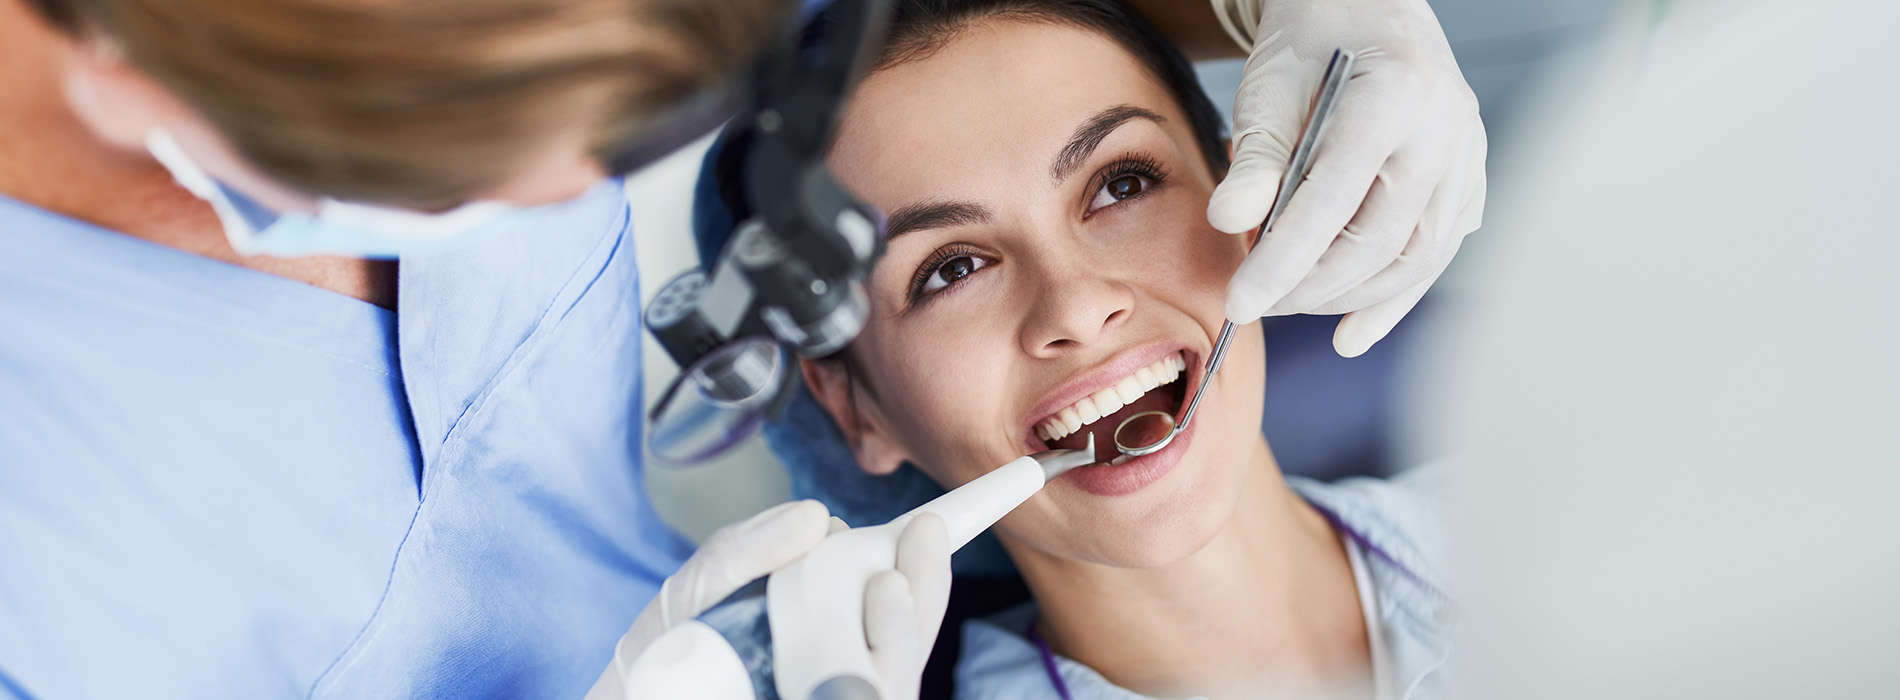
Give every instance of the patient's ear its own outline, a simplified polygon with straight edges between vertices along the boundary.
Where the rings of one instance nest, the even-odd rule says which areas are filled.
[[[839,427],[862,469],[871,474],[880,476],[893,473],[909,456],[895,441],[883,421],[877,405],[859,384],[842,360],[814,360],[800,357],[801,368],[806,386]]]

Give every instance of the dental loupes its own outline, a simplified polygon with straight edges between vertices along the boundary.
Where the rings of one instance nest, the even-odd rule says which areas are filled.
[[[1219,370],[1230,345],[1237,325],[1225,320],[1200,382],[1186,410],[1178,422],[1166,411],[1146,411],[1126,418],[1113,432],[1114,447],[1124,455],[1136,457],[1154,453],[1168,446],[1189,424],[1212,378]],[[1308,122],[1295,148],[1274,203],[1260,227],[1261,238],[1270,230],[1307,174],[1311,156],[1322,128],[1337,107],[1344,88],[1349,80],[1356,55],[1341,48],[1335,52],[1327,69]]]

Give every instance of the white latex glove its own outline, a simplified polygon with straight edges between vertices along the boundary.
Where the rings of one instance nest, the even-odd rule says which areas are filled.
[[[948,538],[943,520],[934,514],[924,512],[906,525],[897,543],[896,568],[873,576],[865,591],[865,632],[872,658],[883,684],[884,700],[908,700],[919,697],[921,677],[945,615],[952,579]]]
[[[1454,256],[1464,236],[1480,226],[1486,186],[1484,166],[1487,144],[1475,97],[1462,76],[1435,16],[1423,0],[1212,0],[1229,34],[1251,50],[1235,100],[1234,164],[1207,207],[1210,225],[1232,234],[1257,229],[1271,207],[1332,53],[1340,47],[1358,54],[1353,77],[1319,141],[1307,176],[1270,232],[1266,232],[1229,283],[1225,312],[1230,321],[1245,323],[1266,315],[1343,314],[1333,345],[1342,356],[1356,357],[1386,335],[1414,306]]]
[[[677,625],[691,621],[751,581],[777,571],[810,553],[830,534],[848,528],[817,501],[807,500],[781,504],[744,521],[716,530],[663,586],[616,645],[614,657],[587,695],[586,700],[623,700],[626,696],[625,679],[635,660],[657,639]],[[890,700],[917,697],[922,673],[946,608],[951,579],[947,538],[942,521],[934,516],[915,519],[899,537],[896,570],[883,572],[872,579],[865,592],[865,635]]]
[[[826,506],[815,501],[806,500],[780,504],[739,523],[729,525],[713,532],[675,574],[667,579],[616,646],[613,660],[586,696],[587,700],[623,700],[625,676],[633,663],[648,646],[673,627],[692,620],[751,581],[791,564],[820,544],[828,534],[831,519]]]

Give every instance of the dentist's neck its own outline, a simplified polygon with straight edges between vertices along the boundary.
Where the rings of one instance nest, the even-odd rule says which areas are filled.
[[[395,298],[395,263],[331,257],[287,258],[239,255],[229,244],[211,207],[176,185],[169,174],[148,155],[117,150],[95,137],[71,110],[64,96],[63,75],[74,48],[73,41],[48,27],[19,0],[0,0],[0,84],[7,87],[0,91],[0,194],[39,208],[171,248],[284,277],[393,309]]]
[[[1263,690],[1309,689],[1338,683],[1347,674],[1363,674],[1369,665],[1369,648],[1349,561],[1338,535],[1321,516],[1287,486],[1263,439],[1245,458],[1250,464],[1231,520],[1204,548],[1177,562],[1150,569],[1126,569],[1053,558],[1004,539],[1041,608],[1038,630],[1055,650],[1094,669],[1114,683],[1144,694],[1171,697],[1188,695],[1258,697]]]

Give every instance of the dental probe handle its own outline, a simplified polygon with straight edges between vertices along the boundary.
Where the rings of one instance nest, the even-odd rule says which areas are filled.
[[[918,514],[928,512],[937,514],[945,523],[951,551],[958,550],[1036,493],[1049,481],[1074,468],[1094,463],[1094,434],[1089,434],[1086,448],[1077,450],[1054,450],[1018,458],[892,520],[890,526],[900,530]]]
[[[1012,461],[892,520],[890,525],[901,530],[920,513],[936,513],[944,521],[951,552],[958,550],[1041,489],[1046,482],[1042,466],[1032,457],[1026,456]]]

